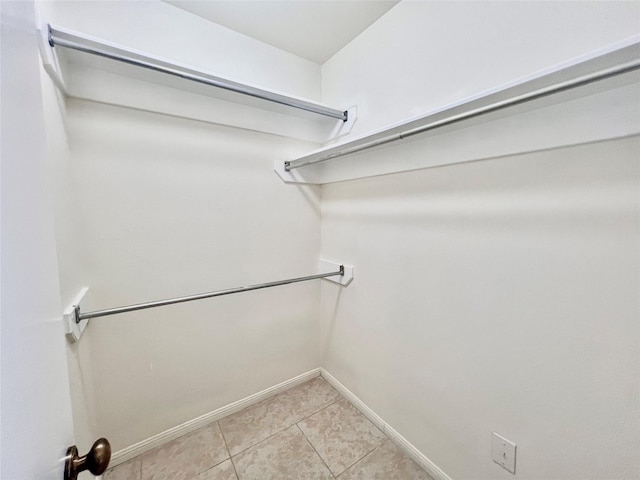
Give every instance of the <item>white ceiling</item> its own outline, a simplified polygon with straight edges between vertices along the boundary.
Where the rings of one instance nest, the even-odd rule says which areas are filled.
[[[226,0],[163,0],[170,4],[238,32],[319,64],[326,61],[396,4],[400,0]]]

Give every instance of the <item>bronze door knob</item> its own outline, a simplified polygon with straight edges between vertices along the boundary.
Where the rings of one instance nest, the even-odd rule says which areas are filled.
[[[94,475],[100,475],[106,471],[111,457],[111,448],[108,440],[104,438],[100,438],[94,442],[89,452],[84,457],[79,457],[77,448],[75,445],[68,448],[67,453],[67,457],[65,465],[64,480],[76,480],[80,472],[87,470]]]

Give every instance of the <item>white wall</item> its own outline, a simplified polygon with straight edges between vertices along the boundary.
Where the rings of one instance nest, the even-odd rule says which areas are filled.
[[[500,1],[402,1],[322,66],[322,100],[328,104],[358,105],[358,119],[350,135],[359,135],[460,100],[638,34],[640,30],[640,6],[639,2],[595,1],[588,2]]]
[[[84,280],[93,289],[97,308],[125,305],[304,275],[315,271],[319,248],[319,210],[317,189],[286,188],[271,170],[275,158],[309,146],[281,138],[125,109],[70,100],[67,111],[73,167],[73,184],[77,194],[87,274]],[[93,375],[98,427],[118,449],[316,367],[319,363],[317,335],[318,284],[303,284],[128,314],[90,321]]]
[[[42,21],[73,30],[184,64],[233,80],[316,100],[320,99],[320,67],[316,64],[211,22],[158,0],[92,1],[59,1],[38,3]]]
[[[1,35],[1,112],[2,124],[0,153],[1,157],[1,215],[2,219],[1,286],[1,340],[0,375],[2,382],[0,429],[1,451],[0,478],[20,480],[54,480],[62,478],[63,460],[68,445],[73,444],[72,423],[64,340],[53,222],[52,196],[47,178],[45,147],[45,129],[38,64],[39,60],[35,32],[33,2],[16,2],[0,1]]]
[[[52,92],[46,90],[50,161],[56,189],[56,222],[63,300],[67,304],[81,284],[91,287],[94,308],[104,308],[197,293],[315,273],[319,249],[319,189],[286,187],[272,171],[275,158],[287,158],[315,148],[315,144],[164,115],[73,99],[57,106]],[[93,320],[78,345],[68,347],[76,430],[81,451],[89,447],[92,437],[107,436],[115,451],[319,366],[319,284],[309,283]],[[313,98],[319,95],[319,66],[217,26],[161,2],[62,2],[41,5],[43,17],[57,24],[217,72],[228,77]]]
[[[640,473],[638,403],[640,371],[638,275],[640,152],[637,137],[341,183],[322,187],[322,255],[356,265],[356,280],[342,293],[329,284],[322,287],[324,367],[455,480],[508,478],[571,479],[637,478]],[[626,38],[640,31],[638,3],[604,2],[401,2],[323,66],[323,101],[334,103],[357,100],[359,114],[356,135],[418,114]],[[491,461],[491,433],[495,430],[518,444],[517,472],[515,477]]]
[[[326,284],[323,288],[325,367],[453,479],[511,478],[509,474],[491,461],[490,436],[494,430],[518,444],[517,478],[560,479],[637,478],[639,465],[638,434],[639,411],[638,276],[640,151],[637,137],[630,139],[387,176],[326,186],[323,192],[322,252],[328,258],[340,258],[356,265],[357,280],[342,294]]]

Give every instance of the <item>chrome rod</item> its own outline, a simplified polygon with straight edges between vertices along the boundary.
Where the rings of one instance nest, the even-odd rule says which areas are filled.
[[[144,60],[128,56],[123,53],[114,53],[92,46],[82,44],[62,38],[55,34],[59,33],[53,27],[49,26],[49,46],[67,48],[95,55],[162,73],[174,76],[195,82],[227,90],[257,98],[345,121],[348,119],[347,111],[339,110],[271,92],[254,87],[216,78],[211,78],[154,63],[148,58]]]
[[[362,151],[433,130],[442,127],[535,100],[616,76],[624,74],[640,69],[640,60],[635,60],[612,67],[548,86],[481,107],[477,108],[439,120],[399,133],[391,135],[323,155],[316,158],[294,160],[285,162],[285,170],[289,171],[298,168],[323,162],[333,159]]]
[[[278,286],[334,276],[344,276],[344,266],[341,265],[339,271],[283,280],[260,284],[241,287],[175,298],[144,303],[121,307],[100,310],[84,313],[80,312],[79,306],[75,306],[75,311],[76,323],[88,319],[112,315],[145,309],[192,301],[238,293]]]

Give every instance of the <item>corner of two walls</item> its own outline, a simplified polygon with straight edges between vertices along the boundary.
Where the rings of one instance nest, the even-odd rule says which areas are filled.
[[[322,255],[356,265],[356,279],[346,292],[322,285],[323,367],[453,479],[537,478],[552,479],[636,478],[640,463],[637,447],[640,349],[638,342],[638,194],[640,146],[637,137],[333,184],[322,186]],[[419,2],[402,1],[322,66],[323,102],[358,105],[359,118],[351,135],[358,135],[447,104],[639,34],[640,4],[627,2]],[[518,444],[516,476],[502,469],[491,460],[491,434],[495,431]]]

